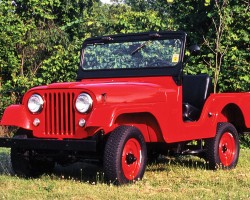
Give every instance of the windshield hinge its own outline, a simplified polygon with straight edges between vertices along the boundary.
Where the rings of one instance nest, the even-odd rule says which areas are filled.
[[[102,37],[102,40],[109,41],[113,40],[113,38],[109,37]]]

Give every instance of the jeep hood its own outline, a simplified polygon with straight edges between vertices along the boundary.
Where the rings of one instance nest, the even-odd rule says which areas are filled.
[[[96,99],[97,102],[105,101],[105,103],[131,103],[129,102],[138,103],[149,103],[162,102],[166,101],[166,88],[164,89],[158,84],[142,81],[109,81],[105,80],[101,81],[91,80],[86,80],[81,82],[59,83],[49,84],[51,85],[37,87],[30,90],[30,92],[36,92],[39,90],[74,90],[78,92],[84,92],[89,93],[92,97]]]

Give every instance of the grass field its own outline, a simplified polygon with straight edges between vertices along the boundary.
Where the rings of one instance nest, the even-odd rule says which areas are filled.
[[[186,157],[172,158],[162,157],[157,162],[148,165],[143,180],[132,184],[118,187],[111,184],[103,183],[103,175],[100,168],[93,165],[80,163],[64,168],[57,166],[53,175],[45,175],[37,179],[24,179],[13,176],[10,165],[9,151],[5,149],[1,149],[0,154],[0,185],[0,199],[87,199],[91,200],[126,199],[194,199],[237,199],[250,200],[250,149],[242,149],[240,155],[239,163],[236,169],[230,171],[224,170],[212,171],[207,169],[206,164],[203,160],[193,157]]]

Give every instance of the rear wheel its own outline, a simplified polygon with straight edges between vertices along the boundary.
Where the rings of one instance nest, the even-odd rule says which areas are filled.
[[[146,146],[143,135],[141,133],[137,128],[130,126],[120,126],[113,131],[109,137],[105,147],[104,156],[104,172],[107,179],[109,181],[116,184],[124,184],[135,181],[143,177],[146,165],[146,159],[147,155]]]
[[[239,139],[237,131],[233,125],[229,123],[219,123],[217,128],[217,132],[215,137],[206,140],[207,158],[208,163],[209,161],[209,165],[210,169],[218,169],[216,168],[231,169],[235,167],[236,167],[238,161],[239,155],[240,146],[239,145]]]

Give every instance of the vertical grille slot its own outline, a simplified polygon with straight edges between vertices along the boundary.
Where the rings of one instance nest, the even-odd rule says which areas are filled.
[[[70,92],[51,92],[45,94],[46,105],[45,112],[45,133],[46,135],[59,136],[70,136],[75,135],[75,118],[74,111],[73,107],[74,93]]]

